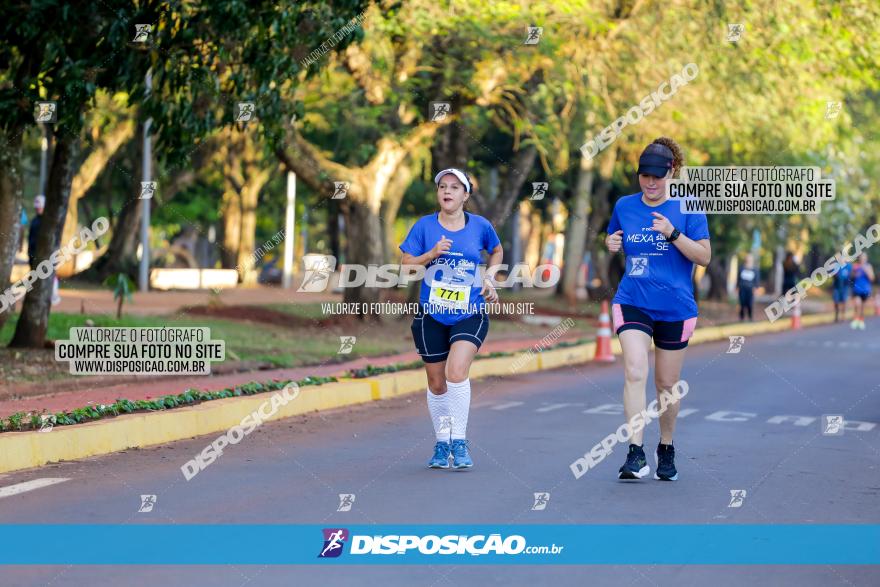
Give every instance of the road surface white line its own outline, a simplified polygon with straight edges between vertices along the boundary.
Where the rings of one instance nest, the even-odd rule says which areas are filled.
[[[0,498],[8,497],[63,482],[70,480],[69,478],[41,478],[5,487],[0,488]]]
[[[524,404],[524,402],[518,401],[508,401],[510,402],[505,402],[495,405],[489,409],[496,410],[502,410],[522,405]]]

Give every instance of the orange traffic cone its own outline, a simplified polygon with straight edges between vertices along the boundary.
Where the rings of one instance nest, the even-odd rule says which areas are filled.
[[[609,362],[614,362],[615,358],[611,349],[611,334],[608,304],[607,300],[602,302],[598,325],[596,341],[596,351],[594,361]]]
[[[795,306],[793,311],[791,323],[791,329],[796,330],[801,329],[801,311],[799,302]]]

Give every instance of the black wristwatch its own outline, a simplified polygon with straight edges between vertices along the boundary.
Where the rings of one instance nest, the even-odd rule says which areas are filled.
[[[671,233],[669,237],[666,238],[667,242],[671,242],[675,240],[679,237],[681,233],[679,229],[675,228],[674,229],[672,233]]]

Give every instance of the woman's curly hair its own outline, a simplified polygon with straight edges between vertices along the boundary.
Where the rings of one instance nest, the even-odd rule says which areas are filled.
[[[660,144],[670,149],[673,154],[673,175],[677,175],[684,163],[684,155],[681,146],[673,139],[666,137],[661,137],[654,140],[652,144]]]

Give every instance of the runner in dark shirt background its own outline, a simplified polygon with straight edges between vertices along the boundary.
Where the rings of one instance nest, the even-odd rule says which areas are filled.
[[[749,321],[753,321],[753,315],[754,289],[758,283],[758,274],[757,270],[754,266],[754,260],[752,254],[747,254],[742,267],[739,272],[737,283],[739,298],[739,317],[740,321],[744,321],[747,312]]]

